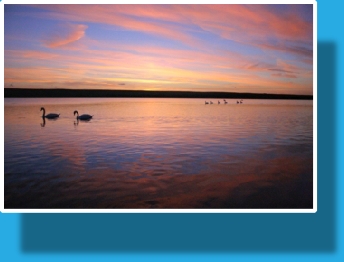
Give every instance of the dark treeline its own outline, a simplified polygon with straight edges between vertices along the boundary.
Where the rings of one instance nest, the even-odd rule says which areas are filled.
[[[99,97],[112,97],[135,98],[202,98],[207,99],[211,98],[242,99],[287,99],[310,100],[314,99],[312,95],[300,95],[278,94],[243,93],[221,92],[203,92],[181,91],[153,91],[131,90],[102,90],[89,89],[85,90],[73,89],[35,89],[13,88],[4,88],[4,98],[39,98],[54,97],[58,98],[73,97],[87,97],[92,98]]]

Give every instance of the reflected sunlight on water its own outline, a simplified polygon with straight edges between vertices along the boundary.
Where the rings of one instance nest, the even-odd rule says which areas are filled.
[[[116,98],[96,99],[5,99],[4,141],[5,145],[5,208],[312,208],[313,194],[313,106],[311,101],[245,100],[243,104],[237,105],[235,100],[229,100],[227,105],[221,104],[205,105],[202,99],[122,99]],[[47,112],[61,113],[59,120],[43,120],[39,110],[43,105]],[[90,122],[77,121],[73,114],[74,110],[95,116]]]

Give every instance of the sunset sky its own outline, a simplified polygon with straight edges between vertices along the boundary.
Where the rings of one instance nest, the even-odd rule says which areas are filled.
[[[4,35],[4,86],[20,88],[56,88],[101,89],[159,90],[247,92],[259,93],[313,94],[313,5],[11,5],[5,4]]]

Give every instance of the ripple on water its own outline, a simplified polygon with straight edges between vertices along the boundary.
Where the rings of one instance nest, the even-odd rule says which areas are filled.
[[[189,103],[177,100],[143,102],[128,100],[118,102],[70,104],[61,103],[50,106],[51,110],[60,110],[62,117],[56,121],[46,121],[44,128],[36,105],[25,105],[26,119],[20,118],[21,105],[15,105],[16,109],[10,110],[13,105],[5,105],[4,151],[5,177],[5,200],[10,206],[29,207],[35,206],[46,207],[104,207],[108,208],[133,207],[223,207],[234,206],[241,201],[230,199],[231,191],[246,183],[244,192],[276,183],[277,176],[285,182],[286,188],[296,181],[301,180],[309,186],[309,174],[312,174],[313,136],[312,106],[285,105],[281,102],[269,105],[260,104],[240,106],[228,105],[207,107],[197,102]],[[95,118],[88,122],[76,122],[71,112],[79,107],[80,112],[94,112]],[[293,166],[289,172],[286,165]],[[233,193],[235,197],[245,194]]]

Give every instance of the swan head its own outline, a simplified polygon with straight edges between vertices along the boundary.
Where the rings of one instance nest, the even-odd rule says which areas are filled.
[[[79,113],[78,112],[76,109],[74,112],[74,115]]]
[[[44,107],[41,107],[40,111],[43,111],[41,110],[45,111]]]

